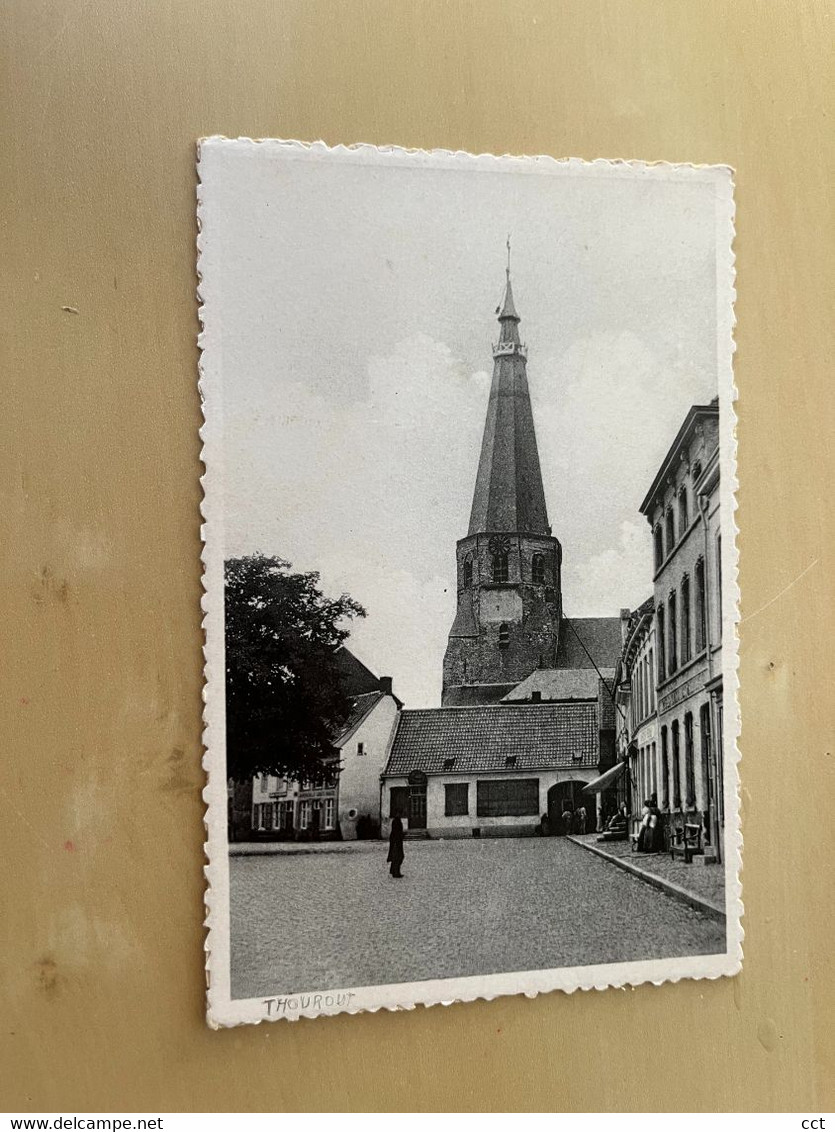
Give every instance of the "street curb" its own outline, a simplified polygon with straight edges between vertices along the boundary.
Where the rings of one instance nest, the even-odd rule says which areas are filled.
[[[624,859],[610,854],[594,845],[577,840],[574,836],[569,835],[566,839],[581,848],[594,854],[651,885],[663,891],[668,895],[715,919],[726,922],[725,910],[707,900],[692,893],[671,881],[664,879],[639,867]]]
[[[278,856],[287,857],[308,856],[343,855],[347,853],[363,853],[378,850],[386,844],[382,839],[377,841],[320,843],[317,847],[300,847],[294,843],[292,848],[281,847],[286,843],[254,842],[256,843],[238,842],[230,843],[228,847],[228,857],[271,857]],[[362,849],[355,848],[362,844]]]

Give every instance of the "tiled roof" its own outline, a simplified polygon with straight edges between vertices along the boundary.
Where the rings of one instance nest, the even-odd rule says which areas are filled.
[[[602,731],[615,729],[617,716],[613,698],[614,684],[613,673],[603,673],[608,679],[599,681],[599,725]]]
[[[416,769],[428,774],[506,771],[524,771],[597,767],[599,761],[597,707],[596,703],[506,704],[402,711],[386,770],[386,775],[405,775]],[[508,757],[516,760],[508,767]]]
[[[510,682],[506,684],[475,684],[457,685],[448,687],[445,694],[444,705],[450,707],[483,705],[496,703],[500,701],[516,686]]]
[[[340,676],[343,690],[347,695],[355,696],[376,691],[379,687],[379,679],[346,647],[342,646],[336,651],[335,660]]]
[[[516,686],[505,696],[503,702],[530,701],[534,692],[539,692],[542,701],[586,700],[597,700],[599,679],[596,669],[590,667],[575,669],[538,669]],[[603,675],[611,679],[614,674],[614,669],[603,669]]]
[[[333,740],[334,746],[341,747],[375,706],[385,696],[382,691],[378,690],[355,697],[350,715],[340,730]]]
[[[555,667],[581,669],[594,668],[587,652],[600,669],[614,669],[622,652],[621,622],[619,617],[565,619],[560,628],[560,637]]]

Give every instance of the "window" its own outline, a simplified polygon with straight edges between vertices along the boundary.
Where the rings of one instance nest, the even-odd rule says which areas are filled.
[[[677,665],[677,599],[675,591],[672,591],[669,596],[668,603],[669,616],[668,631],[668,670],[671,675],[676,671]]]
[[[656,573],[660,569],[664,559],[663,540],[663,534],[660,522],[655,528],[654,533],[654,560]]]
[[[691,645],[690,600],[690,579],[685,575],[681,583],[680,635],[682,663],[688,661],[691,657],[692,650]]]
[[[679,513],[679,530],[682,535],[687,529],[689,524],[688,511],[688,502],[686,485],[681,486],[678,497]]]
[[[710,705],[706,703],[700,707],[701,768],[703,799],[703,809],[712,811],[715,804],[715,787],[712,781],[710,762],[711,743],[710,728]],[[709,819],[706,823],[706,840],[710,841],[712,823]]]
[[[531,703],[542,703],[542,692],[539,690],[533,690],[531,693]]]
[[[290,801],[279,802],[279,829],[286,831],[292,831],[294,822],[294,803]]]
[[[693,741],[693,715],[688,712],[684,718],[684,735],[685,747],[684,751],[685,761],[685,785],[686,805],[689,810],[695,808],[696,802],[696,792]]]
[[[668,732],[666,727],[662,727],[661,732],[661,747],[662,805],[664,809],[668,809],[670,798],[669,769],[668,736]]]
[[[666,513],[666,549],[668,557],[671,553],[675,543],[675,524],[674,515],[672,507],[668,507]]]
[[[544,559],[541,554],[534,554],[532,560],[532,582],[535,584],[544,584],[545,580],[545,572]]]
[[[471,558],[468,555],[464,560],[462,568],[462,580],[464,588],[470,588],[472,584],[473,572],[473,563]]]
[[[260,794],[267,794],[269,790],[269,776],[266,774],[262,774],[260,777]]]
[[[651,711],[655,709],[655,688],[653,676],[655,669],[654,649],[649,649],[649,664],[648,668],[649,680],[650,702],[650,709]]]
[[[508,581],[509,575],[508,554],[504,551],[498,551],[492,555],[492,578],[494,583],[504,583]]]
[[[695,620],[696,652],[701,652],[706,646],[706,605],[704,560],[699,557],[695,569]]]
[[[446,771],[453,770],[456,760],[454,756],[444,758],[443,765],[443,769]]]
[[[499,647],[504,648],[508,647],[509,643],[509,627],[507,623],[501,623],[499,627],[499,634],[498,641]]]
[[[663,604],[660,604],[657,611],[657,631],[658,653],[658,680],[660,684],[665,678],[665,660],[666,654],[665,643],[665,610]]]
[[[464,816],[469,814],[469,783],[457,783],[455,784],[445,784],[445,816]]]
[[[477,782],[477,816],[482,817],[521,816],[534,816],[539,814],[539,779],[509,779],[507,780],[486,780]]]
[[[645,655],[642,660],[642,684],[643,712],[644,718],[649,714],[649,682],[648,657]]]
[[[303,830],[307,829],[310,825],[311,821],[312,809],[310,801],[302,801],[299,806],[299,828]]]
[[[716,567],[715,571],[716,583],[715,597],[717,614],[717,640],[721,641],[722,635],[722,572],[721,549],[721,535],[717,535],[716,540]]]
[[[334,829],[335,805],[335,798],[327,798],[324,802],[324,812],[323,829],[330,830]]]
[[[512,768],[516,766],[517,762],[517,755],[507,755],[505,761],[505,766],[508,768]]]
[[[672,749],[671,755],[672,759],[672,784],[673,804],[674,808],[681,808],[680,770],[679,759],[680,758],[679,725],[678,721],[674,721],[671,727]]]
[[[693,465],[692,472],[692,476],[694,483],[699,479],[702,473],[702,465],[700,461],[695,461]]]
[[[364,756],[366,752],[364,742],[357,742],[357,748],[356,752],[358,756]]]
[[[391,817],[399,817],[404,820],[408,817],[409,795],[409,788],[406,786],[390,787],[390,805],[389,809]]]

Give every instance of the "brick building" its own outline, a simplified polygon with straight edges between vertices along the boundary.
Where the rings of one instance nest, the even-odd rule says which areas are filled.
[[[719,856],[723,817],[721,729],[722,697],[721,650],[721,536],[719,526],[719,401],[708,404],[691,407],[640,508],[653,531],[657,719],[658,735],[656,769],[659,801],[669,836],[680,840],[684,824],[701,825],[706,857]]]
[[[623,632],[623,651],[616,678],[618,713],[616,721],[618,756],[629,772],[623,798],[627,803],[633,825],[632,832],[637,832],[643,802],[654,795],[660,798],[660,778],[656,700],[656,656],[654,600],[651,596],[634,611],[624,610],[622,614]]]

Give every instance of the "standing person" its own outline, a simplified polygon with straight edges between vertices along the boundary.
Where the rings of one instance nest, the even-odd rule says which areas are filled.
[[[585,805],[581,804],[577,812],[579,829],[580,834],[586,834],[587,818],[587,811]]]
[[[389,842],[389,850],[387,860],[390,864],[390,873],[392,877],[402,878],[403,874],[400,870],[404,859],[404,850],[403,845],[404,833],[402,819],[395,816],[392,820]]]
[[[565,835],[572,833],[572,826],[573,814],[569,802],[565,800],[563,804],[562,823],[562,830]]]
[[[647,799],[644,803],[642,814],[642,819],[637,841],[638,852],[651,853],[662,851],[664,847],[663,832],[658,808],[653,804],[652,799]]]
[[[657,804],[656,794],[651,797],[651,806],[649,836],[648,841],[651,852],[664,852],[666,848],[663,825],[662,816]]]

